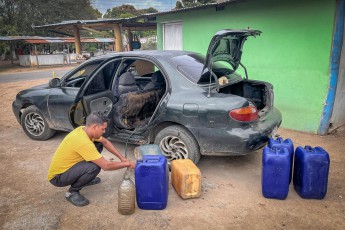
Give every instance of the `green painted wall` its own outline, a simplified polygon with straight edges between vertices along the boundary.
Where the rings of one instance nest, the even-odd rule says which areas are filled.
[[[158,48],[162,49],[162,23],[182,20],[183,42],[183,49],[206,54],[209,42],[216,31],[223,29],[239,29],[248,27],[261,30],[263,33],[257,38],[249,38],[244,47],[242,62],[247,68],[250,79],[264,80],[272,83],[275,90],[275,106],[280,109],[283,115],[282,127],[297,130],[316,133],[319,126],[324,103],[328,91],[329,79],[329,68],[334,20],[335,16],[336,0],[305,0],[301,1],[293,0],[288,1],[256,0],[226,6],[225,10],[216,12],[214,8],[157,17],[158,27]]]

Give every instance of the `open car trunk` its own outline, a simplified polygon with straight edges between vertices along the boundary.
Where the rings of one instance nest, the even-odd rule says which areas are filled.
[[[273,104],[273,87],[270,83],[250,80],[245,80],[229,85],[223,87],[219,89],[219,93],[227,94],[231,94],[243,97],[252,102],[257,108],[260,116],[264,115],[268,111],[269,111]]]

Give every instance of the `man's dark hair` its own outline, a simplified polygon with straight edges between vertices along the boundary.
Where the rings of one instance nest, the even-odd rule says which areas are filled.
[[[95,124],[102,125],[106,122],[109,122],[109,118],[104,115],[100,112],[93,112],[87,116],[86,121],[86,126],[89,126]]]

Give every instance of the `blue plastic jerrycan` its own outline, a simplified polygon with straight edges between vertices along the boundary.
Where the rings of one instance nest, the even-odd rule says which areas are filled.
[[[329,155],[323,148],[319,147],[312,148],[311,146],[298,146],[296,149],[294,163],[294,173],[293,180],[294,188],[299,195],[303,198],[310,199],[323,199],[327,192],[328,177],[330,164],[330,159]]]
[[[269,198],[282,199],[280,200],[286,199],[287,195],[288,195],[289,189],[291,166],[292,163],[290,154],[287,148],[281,147],[276,147],[270,148],[266,146],[263,150],[262,161],[262,193],[264,197]]]
[[[294,152],[294,146],[292,140],[290,138],[284,139],[280,137],[276,138],[278,139],[271,138],[270,137],[268,141],[268,145],[270,148],[277,147],[283,147],[287,148],[289,152],[293,154]]]
[[[272,149],[272,148],[277,147],[281,148],[284,147],[288,149],[290,156],[291,163],[292,161],[293,163],[294,150],[294,146],[292,140],[288,138],[286,139],[284,139],[280,137],[276,138],[278,139],[270,138],[269,137],[268,143],[268,147]],[[289,180],[289,183],[291,183],[292,177],[292,168],[293,164],[292,162],[291,164]]]
[[[168,199],[169,183],[169,172],[167,164],[167,160],[164,156],[160,155],[143,155],[142,160],[138,160],[135,169],[136,198],[137,202],[139,208],[149,210],[161,210],[166,208]]]

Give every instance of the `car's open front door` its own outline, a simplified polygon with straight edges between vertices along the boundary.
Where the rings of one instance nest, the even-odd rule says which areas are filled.
[[[71,112],[71,117],[72,121],[76,126],[85,124],[85,120],[87,115],[93,112],[98,112],[108,117],[109,118],[108,127],[105,136],[109,135],[113,130],[113,109],[114,91],[112,86],[113,78],[115,74],[118,63],[116,60],[111,60],[103,63],[92,75],[90,79],[83,87],[80,93],[77,97],[76,106]]]

